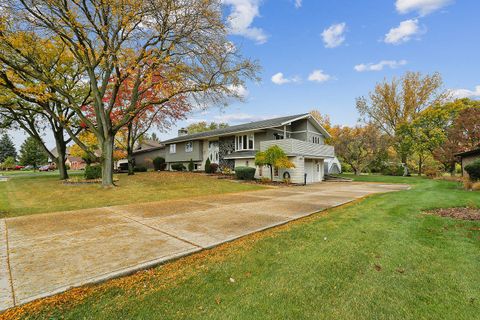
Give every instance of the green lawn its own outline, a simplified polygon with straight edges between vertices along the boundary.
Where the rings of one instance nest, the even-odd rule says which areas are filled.
[[[36,318],[97,319],[478,319],[480,307],[480,222],[460,221],[422,214],[423,210],[440,207],[473,205],[480,206],[480,193],[462,191],[456,183],[415,178],[373,177],[362,177],[358,180],[411,183],[413,188],[407,191],[373,196],[359,202],[329,210],[323,213],[182,259],[158,268],[101,284],[71,291],[51,299],[25,307],[26,317]]]
[[[158,172],[138,173],[133,176],[129,176],[125,174],[118,175],[118,187],[105,189],[98,185],[64,185],[58,179],[56,174],[39,172],[22,174],[18,173],[10,177],[9,181],[0,183],[0,218],[38,213],[88,208],[171,199],[202,195],[253,190],[261,188],[260,186],[251,185],[216,179],[199,174],[187,173]]]

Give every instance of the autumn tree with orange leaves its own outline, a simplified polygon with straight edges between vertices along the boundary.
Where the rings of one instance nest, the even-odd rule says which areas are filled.
[[[181,96],[190,104],[204,107],[208,105],[226,103],[229,97],[240,98],[237,88],[247,79],[255,79],[258,68],[256,63],[242,57],[238,50],[227,38],[227,29],[223,20],[221,2],[217,0],[114,0],[107,1],[91,0],[80,1],[65,0],[12,0],[10,6],[3,10],[0,22],[0,45],[9,50],[0,52],[0,59],[3,70],[26,74],[39,85],[52,89],[49,98],[66,105],[74,111],[79,120],[97,137],[101,151],[102,175],[102,185],[113,186],[113,147],[116,134],[149,108],[168,108],[168,103]],[[26,55],[18,54],[15,41],[9,41],[19,33],[33,33],[32,39],[58,39],[72,56],[89,88],[83,99],[52,80],[37,51],[42,49],[32,41],[30,52]],[[131,84],[128,98],[121,108],[117,108],[120,92],[127,81]],[[88,104],[82,102],[88,99]]]

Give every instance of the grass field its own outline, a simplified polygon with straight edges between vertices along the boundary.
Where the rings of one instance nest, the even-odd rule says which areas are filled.
[[[118,175],[118,187],[105,189],[98,185],[65,185],[60,182],[55,174],[49,173],[22,174],[18,173],[6,182],[0,182],[0,218],[38,213],[99,207],[124,204],[155,201],[211,194],[215,194],[253,190],[261,188],[260,186],[251,185],[216,179],[199,174],[163,172],[149,172],[147,173],[138,173],[133,176],[129,176],[125,174]]]
[[[411,190],[373,196],[355,203],[337,208],[185,258],[154,269],[101,284],[72,290],[61,295],[31,304],[10,312],[27,318],[104,319],[479,319],[480,304],[480,222],[462,221],[422,214],[422,210],[453,206],[480,206],[480,194],[461,190],[456,183],[415,178],[402,178],[361,176],[358,180],[409,183],[413,186]]]

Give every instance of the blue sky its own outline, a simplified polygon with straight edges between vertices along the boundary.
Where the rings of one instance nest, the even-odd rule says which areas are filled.
[[[368,94],[377,81],[403,75],[406,71],[419,71],[423,73],[441,72],[447,89],[456,89],[456,95],[480,98],[480,66],[479,60],[480,52],[480,1],[474,0],[265,0],[222,0],[231,33],[231,40],[241,49],[245,56],[258,60],[262,68],[260,83],[247,83],[245,102],[235,102],[222,110],[215,108],[190,115],[186,121],[178,122],[178,128],[200,120],[228,122],[234,124],[276,116],[307,112],[315,108],[330,116],[334,124],[351,125],[359,119],[355,107],[355,97]],[[164,139],[176,136],[176,127],[168,132],[159,134]],[[23,139],[22,135],[15,133],[15,142],[19,145]]]
[[[480,1],[470,0],[372,0],[368,1],[350,0],[302,0],[224,0],[226,15],[230,16],[230,24],[233,42],[241,48],[245,55],[258,60],[263,68],[260,83],[247,83],[246,103],[234,103],[221,111],[215,108],[203,113],[194,114],[185,122],[180,122],[179,126],[198,120],[226,121],[233,124],[278,115],[301,113],[316,108],[331,117],[333,123],[351,125],[359,119],[355,107],[355,97],[368,94],[377,81],[403,75],[406,71],[419,71],[423,73],[441,72],[447,89],[464,89],[456,94],[476,98],[480,97],[480,86],[476,93],[474,88],[480,84],[480,18]],[[176,134],[173,130],[161,136],[168,137]]]

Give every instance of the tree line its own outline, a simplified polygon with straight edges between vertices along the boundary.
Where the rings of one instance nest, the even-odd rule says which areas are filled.
[[[452,99],[449,91],[443,89],[443,82],[440,74],[423,75],[417,72],[407,72],[404,76],[379,82],[368,96],[356,98],[356,106],[360,116],[359,123],[353,127],[336,125],[331,126],[329,119],[316,112],[312,113],[320,122],[326,125],[332,135],[331,143],[335,146],[337,155],[345,166],[356,174],[364,172],[382,172],[390,174],[407,174],[412,170],[420,174],[426,173],[433,175],[443,172],[454,174],[457,161],[455,154],[480,146],[480,101],[468,99]]]
[[[216,0],[119,0],[101,1],[11,0],[9,5],[2,10],[0,20],[0,116],[3,127],[20,128],[29,134],[57,164],[61,179],[68,178],[65,162],[67,144],[73,142],[94,161],[102,164],[102,185],[113,186],[113,166],[116,144],[122,144],[126,150],[130,166],[134,144],[154,125],[164,127],[183,117],[194,108],[226,103],[231,98],[241,99],[238,89],[248,79],[257,79],[258,64],[244,56],[227,38],[228,31],[223,19],[221,2]],[[58,155],[52,154],[43,141],[42,132],[46,129],[52,131]],[[95,137],[98,150],[93,150],[81,140],[86,131]]]

